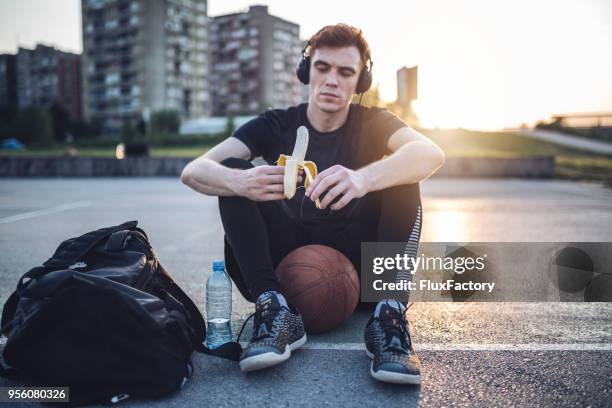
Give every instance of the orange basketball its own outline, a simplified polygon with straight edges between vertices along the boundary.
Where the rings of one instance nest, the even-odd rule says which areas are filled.
[[[296,306],[302,314],[306,330],[311,333],[321,333],[337,327],[352,315],[359,300],[359,279],[354,267],[347,257],[340,252],[330,247],[322,245],[308,245],[291,251],[281,262],[276,269],[276,273],[283,291],[289,302]]]

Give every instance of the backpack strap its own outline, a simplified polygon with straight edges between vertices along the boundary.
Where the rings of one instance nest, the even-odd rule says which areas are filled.
[[[9,327],[9,323],[12,321],[16,311],[18,302],[20,297],[17,292],[13,292],[5,303],[2,311],[2,315],[0,323],[0,335],[4,334],[5,335],[7,334]]]
[[[18,281],[15,293],[16,293],[20,296],[25,296],[25,290],[27,283],[47,273],[52,271],[52,269],[43,266],[39,266],[31,269],[22,276]]]
[[[195,350],[203,354],[207,354],[236,361],[238,361],[242,352],[242,348],[240,344],[236,342],[228,342],[215,349],[210,349],[206,347],[203,343],[197,343]]]
[[[115,252],[122,251],[125,247],[128,238],[131,231],[123,229],[125,230],[114,231],[109,237],[105,246],[105,250],[111,252]]]
[[[43,275],[49,271],[44,267],[35,267],[27,272],[19,279],[16,290],[9,297],[3,307],[0,323],[0,335],[3,334],[8,336],[13,319],[20,299],[24,294],[26,283],[35,278]]]
[[[0,335],[4,335],[8,336],[8,333],[11,329],[18,302],[20,297],[17,292],[13,292],[5,304],[2,311],[2,317],[0,325]],[[13,367],[6,367],[0,352],[0,377],[16,381],[20,381],[21,379],[17,370]]]
[[[201,353],[238,361],[242,350],[240,344],[236,342],[229,342],[215,349],[210,349],[203,345],[206,333],[206,323],[202,315],[197,307],[185,292],[173,281],[170,279],[168,285],[165,289],[186,308],[190,316],[190,323],[193,328],[193,333],[194,337],[193,341],[195,350]]]
[[[140,237],[142,241],[147,247],[151,252],[153,252],[147,236],[143,230],[139,228],[134,228],[132,229],[125,229],[116,231],[111,234],[108,238],[107,242],[105,246],[105,250],[111,252],[116,252],[124,250],[129,239],[133,234]]]
[[[0,376],[5,378],[8,379],[19,381],[21,379],[16,369],[11,367],[9,368],[4,367],[0,362]]]

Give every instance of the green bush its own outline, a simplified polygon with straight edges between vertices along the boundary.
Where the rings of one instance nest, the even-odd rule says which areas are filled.
[[[161,110],[153,113],[150,120],[151,132],[151,136],[152,140],[160,139],[165,134],[177,134],[180,127],[180,116],[177,110]]]
[[[232,135],[236,128],[235,123],[235,119],[232,115],[227,118],[225,130],[224,131],[226,135]]]
[[[121,138],[117,136],[111,137],[103,137],[84,139],[79,139],[73,144],[77,147],[102,148],[114,148],[117,144],[122,142]]]
[[[181,147],[204,146],[214,146],[227,138],[226,132],[216,134],[208,135],[209,134],[191,135],[165,134],[160,136],[160,138],[153,143],[154,146],[167,147]]]
[[[17,110],[13,107],[6,107],[1,109],[0,110],[0,139],[9,138],[15,137],[14,130],[14,125],[15,119],[17,115]]]
[[[58,103],[53,103],[48,109],[52,122],[54,138],[57,141],[66,141],[68,134],[72,134],[73,125],[72,120],[69,113]]]
[[[52,118],[48,110],[44,108],[29,108],[19,112],[16,118],[14,127],[15,137],[27,145],[38,146],[50,146],[54,141],[54,134]]]
[[[125,143],[133,142],[137,140],[142,138],[138,131],[136,126],[132,123],[128,121],[125,121],[122,126],[121,135],[121,140]]]
[[[153,147],[211,147],[219,143],[228,136],[224,132],[216,134],[183,135],[175,134],[164,134],[157,140],[149,144]],[[105,137],[101,137],[89,139],[76,139],[74,146],[83,148],[87,147],[92,148],[101,148],[114,147],[119,143],[126,143],[125,139],[119,136]],[[126,142],[143,142],[143,139],[132,139]]]
[[[3,139],[12,137],[16,136],[13,133],[13,128],[9,122],[5,120],[1,119],[0,120],[0,140]]]

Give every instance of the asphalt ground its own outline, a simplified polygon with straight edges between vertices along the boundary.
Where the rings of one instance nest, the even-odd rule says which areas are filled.
[[[369,313],[360,311],[334,332],[309,337],[308,344],[283,365],[245,376],[233,362],[195,354],[195,374],[181,392],[158,401],[126,400],[125,406],[232,406],[247,404],[254,406],[382,406],[612,406],[612,307],[610,303],[438,303],[414,302],[408,312],[415,346],[422,361],[423,385],[403,387],[381,384],[369,377],[369,362],[363,350],[363,329]],[[0,301],[4,303],[22,273],[46,260],[62,240],[98,228],[136,219],[148,234],[160,260],[201,308],[204,304],[204,286],[213,260],[222,258],[223,236],[216,199],[192,192],[175,179],[5,179],[0,181]],[[424,214],[422,242],[612,242],[612,190],[596,185],[562,181],[459,179],[435,179],[422,183]],[[253,307],[234,290],[233,320],[235,329],[252,312]],[[1,379],[0,386],[14,385]]]

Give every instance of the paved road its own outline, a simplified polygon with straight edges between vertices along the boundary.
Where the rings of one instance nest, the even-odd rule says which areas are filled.
[[[565,133],[548,130],[532,129],[533,130],[520,131],[520,135],[531,137],[550,142],[600,154],[612,155],[612,143],[595,140],[591,140],[571,135]]]
[[[196,355],[196,374],[180,394],[157,401],[130,401],[125,406],[243,405],[302,406],[325,405],[369,406],[391,405],[456,406],[612,406],[612,305],[608,303],[414,303],[409,311],[414,339],[423,363],[423,384],[419,387],[397,387],[377,383],[368,376],[369,363],[363,351],[362,334],[368,314],[360,311],[334,333],[310,337],[306,349],[297,352],[287,364],[262,372],[244,376],[233,362]],[[61,240],[100,227],[137,218],[148,234],[162,262],[201,307],[204,303],[204,284],[212,261],[222,255],[222,230],[216,210],[216,198],[199,196],[172,179],[48,179],[40,180],[0,180],[0,300],[3,304],[21,273],[49,257]],[[612,241],[612,190],[596,185],[559,181],[433,179],[423,183],[424,219],[423,241],[551,242]],[[234,321],[237,326],[253,309],[234,291]]]

